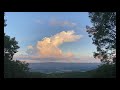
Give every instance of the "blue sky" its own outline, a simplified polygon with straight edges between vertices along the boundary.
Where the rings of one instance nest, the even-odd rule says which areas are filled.
[[[59,53],[60,53],[61,57],[67,57],[64,55],[73,56],[74,56],[74,60],[71,61],[76,63],[75,58],[79,58],[86,59],[82,62],[91,62],[89,59],[94,59],[93,56],[93,52],[96,51],[96,47],[92,44],[92,40],[89,36],[88,38],[88,34],[85,29],[86,25],[92,26],[90,25],[92,25],[88,16],[88,13],[86,12],[6,12],[5,17],[7,20],[7,27],[5,27],[5,31],[4,32],[8,35],[12,37],[16,37],[17,42],[18,41],[20,48],[16,54],[15,55],[16,58],[14,59],[25,59],[22,56],[23,56],[27,55],[27,59],[26,61],[32,59],[30,58],[34,58],[29,54],[29,51],[32,52],[33,56],[35,56],[40,59],[42,55],[45,56],[51,54],[49,55],[57,56],[54,54],[54,50],[56,50],[56,53]],[[41,44],[37,42],[39,41],[45,44],[46,46],[45,41],[48,39],[43,39],[46,37],[51,40],[51,41],[55,42],[57,41],[53,41],[58,35],[63,41],[60,41],[60,43],[55,45],[58,45],[54,47],[52,46],[51,47],[48,45],[49,46],[45,47],[50,49],[45,49],[45,52],[49,52],[48,54],[44,55],[44,49],[41,49],[41,47],[44,48],[43,46],[39,45],[40,49],[38,49],[36,45]],[[61,37],[62,35],[66,37],[67,37],[68,34],[68,38],[71,37],[71,39],[75,39],[70,41],[69,39],[64,40],[64,37]],[[92,62],[98,62],[98,60],[93,60]],[[53,52],[53,54],[50,50],[52,47]],[[67,63],[67,59],[66,58],[63,62],[66,60]],[[81,62],[82,60],[80,59],[79,62]],[[52,43],[49,45],[53,45],[53,43]],[[39,52],[40,56],[36,54],[38,54]],[[20,58],[20,56],[22,57],[23,58]]]

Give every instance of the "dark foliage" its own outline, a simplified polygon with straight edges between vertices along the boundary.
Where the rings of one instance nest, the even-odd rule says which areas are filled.
[[[19,60],[14,61],[14,60],[11,61],[6,58],[4,58],[4,77],[7,78],[23,78],[27,77],[27,74],[29,70],[28,65],[27,63],[18,61]]]
[[[93,42],[93,44],[97,46],[97,52],[94,52],[94,57],[98,57],[99,56],[101,60],[101,61],[105,63],[106,62],[108,63],[110,60],[111,58],[113,61],[113,58],[115,63],[116,54],[115,50],[116,52],[116,12],[90,12],[89,15],[90,18],[92,23],[93,23],[93,26],[92,27],[86,26],[87,31],[90,37],[91,35]]]
[[[116,64],[104,64],[100,66],[98,66],[100,67],[96,69],[92,77],[95,78],[116,78]]]
[[[14,61],[16,60],[13,60],[13,56],[17,51],[18,47],[19,48],[18,43],[15,39],[15,37],[13,38],[9,38],[11,37],[7,35],[6,36],[4,32],[4,77],[7,78],[22,78],[26,77],[29,70],[28,65],[28,63],[17,61],[19,60]],[[5,23],[6,20],[4,20],[4,25],[4,26],[8,25]]]
[[[86,26],[87,31],[90,37],[92,37],[93,43],[93,44],[97,46],[97,52],[94,52],[94,56],[96,59],[96,57],[100,59],[104,64],[97,69],[96,70],[94,75],[93,76],[93,77],[102,78],[112,78],[116,77],[116,12],[89,12],[89,16],[93,25],[92,27]]]

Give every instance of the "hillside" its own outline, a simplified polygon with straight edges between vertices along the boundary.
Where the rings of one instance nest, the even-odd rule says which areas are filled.
[[[54,73],[48,74],[37,72],[30,72],[28,76],[30,78],[92,78],[92,77],[94,73],[94,71],[88,71],[86,72],[72,72],[58,73]]]

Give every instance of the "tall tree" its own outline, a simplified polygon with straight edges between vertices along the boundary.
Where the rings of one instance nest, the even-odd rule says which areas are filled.
[[[16,60],[13,60],[13,56],[17,51],[18,47],[19,49],[18,43],[15,39],[15,37],[13,38],[9,38],[11,37],[7,35],[6,36],[4,32],[4,77],[7,78],[13,78],[22,77],[26,77],[26,72],[28,72],[29,68],[28,67],[28,63],[18,61],[19,60],[14,61]],[[4,25],[4,26],[8,25],[5,23],[6,20],[4,20]]]
[[[96,59],[96,57],[100,58],[102,62],[106,63],[107,61],[107,63],[111,61],[112,60],[114,62],[116,62],[116,12],[89,12],[89,16],[93,25],[92,27],[88,26],[86,26],[87,31],[90,37],[92,37],[93,43],[94,44],[97,46],[97,52],[94,52],[94,56]]]
[[[10,60],[14,59],[13,58],[14,53],[16,53],[18,48],[20,48],[18,45],[18,43],[15,39],[15,37],[11,38],[9,37],[11,36],[5,35],[5,32],[4,34],[4,56],[8,58]],[[5,21],[4,19],[4,26],[7,26],[6,22],[5,24],[6,19]],[[5,14],[4,13],[4,15],[5,15]]]

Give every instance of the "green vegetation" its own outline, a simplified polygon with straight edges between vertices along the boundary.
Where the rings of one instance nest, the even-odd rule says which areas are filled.
[[[28,64],[24,62],[21,62],[17,60],[15,60],[17,61],[13,60],[13,56],[17,51],[18,47],[19,49],[18,43],[15,39],[15,37],[13,38],[9,38],[11,37],[7,35],[6,36],[4,32],[4,77],[7,78],[18,78],[22,77],[22,78],[26,77],[29,69],[28,66]],[[4,26],[8,25],[5,23],[6,20],[4,20],[4,25]]]
[[[92,37],[93,43],[97,48],[96,47],[97,51],[98,52],[94,52],[94,57],[96,57],[100,58],[100,60],[104,63],[109,63],[111,58],[112,59],[114,64],[116,61],[116,12],[89,12],[89,16],[93,25],[92,27],[88,26],[86,26],[87,31],[90,37]]]
[[[53,77],[58,78],[56,77],[63,78],[91,78],[94,72],[95,71],[89,71],[85,72],[72,72],[58,73],[54,74],[54,73],[47,76],[49,77]]]
[[[104,64],[100,66],[97,68],[97,69],[89,71],[83,72],[71,72],[57,73],[52,73],[48,74],[37,72],[29,72],[26,78],[116,78],[116,65],[114,64],[109,65],[111,64]]]
[[[88,26],[86,26],[87,31],[90,37],[92,37],[93,43],[95,45],[96,45],[97,52],[94,52],[94,55],[93,55],[96,59],[96,57],[100,59],[104,64],[105,65],[100,66],[95,72],[94,77],[105,77],[103,78],[110,77],[116,77],[116,12],[89,12],[89,16],[93,25],[92,27]]]
[[[98,68],[96,69],[94,75],[93,73],[93,77],[98,78],[116,78],[116,64],[104,64],[102,65]]]
[[[27,78],[91,78],[94,72],[93,71],[90,71],[86,72],[72,72],[58,73],[54,73],[48,74],[37,72],[29,72],[29,74]]]
[[[28,69],[28,64],[24,62],[16,61],[12,60],[4,59],[4,77],[7,78],[19,78],[23,77],[21,78],[27,77]]]

